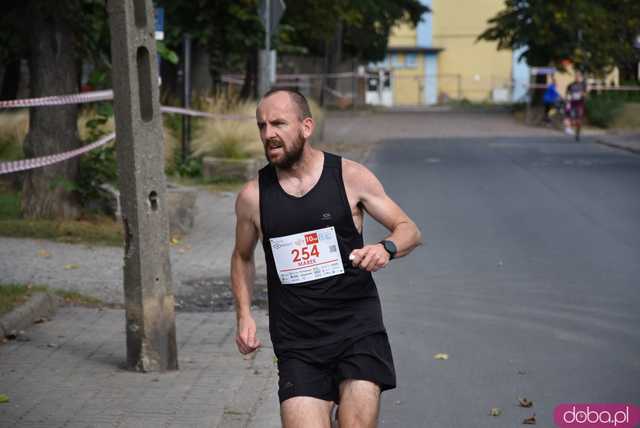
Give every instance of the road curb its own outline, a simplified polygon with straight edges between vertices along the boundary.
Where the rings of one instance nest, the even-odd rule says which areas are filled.
[[[57,310],[59,303],[59,299],[51,293],[44,293],[34,293],[27,302],[15,308],[6,314],[0,316],[0,336],[4,337],[15,332],[27,329],[35,323],[38,319],[51,317]]]
[[[613,142],[600,138],[596,138],[596,142],[603,145],[618,149],[624,150],[631,153],[638,155],[640,155],[640,149],[626,145]]]

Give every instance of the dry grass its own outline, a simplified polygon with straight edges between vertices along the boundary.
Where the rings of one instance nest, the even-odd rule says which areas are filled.
[[[207,155],[234,158],[262,158],[263,150],[255,120],[256,101],[229,100],[219,95],[219,97],[202,97],[194,103],[196,109],[213,113],[247,116],[247,119],[235,120],[222,120],[200,119],[192,120],[193,134],[192,148],[195,158]],[[22,144],[28,131],[29,123],[29,115],[27,110],[0,114],[0,159],[9,160],[19,159],[23,157]],[[175,118],[163,121],[165,160],[168,166],[175,166],[175,157],[180,144],[179,131],[172,131],[171,121],[176,122]],[[81,109],[78,119],[78,135],[84,141],[89,141],[92,129],[86,124],[96,117],[96,108],[90,107]],[[313,117],[316,123],[315,141],[320,141],[326,112],[314,101],[309,100]],[[104,133],[114,132],[115,128],[115,118],[111,117],[103,124],[98,126],[97,131]]]
[[[0,159],[7,160],[14,160],[23,158],[22,142],[27,134],[29,125],[29,116],[27,111],[22,111],[0,114]]]
[[[27,110],[19,110],[21,111],[0,114],[0,159],[7,160],[12,160],[24,158],[22,147],[23,142],[28,132],[29,124],[29,114]],[[97,116],[95,108],[86,108],[81,110],[77,120],[78,128],[78,134],[81,140],[89,142],[91,135],[91,128],[86,124]],[[174,134],[167,126],[163,126],[165,149],[165,162],[173,164],[176,148],[179,144],[178,139]],[[98,126],[98,131],[105,134],[115,131],[115,121],[113,117],[110,117],[105,124]]]
[[[623,107],[617,116],[614,120],[611,127],[616,129],[633,130],[640,130],[640,103],[625,103]]]
[[[194,157],[211,156],[233,158],[239,158],[260,157],[263,151],[254,117],[255,117],[256,103],[252,101],[241,101],[235,100],[227,101],[224,97],[206,98],[198,99],[197,108],[210,113],[247,116],[249,118],[236,120],[201,119],[195,133],[192,143]]]
[[[202,119],[195,133],[195,137],[192,143],[195,157],[212,156],[232,158],[261,158],[264,152],[257,127],[254,118],[257,105],[255,101],[226,100],[222,97],[209,98],[201,98],[197,104],[198,109],[212,113],[247,116],[247,119],[231,120]],[[315,141],[321,139],[325,115],[324,110],[313,100],[309,100],[311,111],[316,124]]]

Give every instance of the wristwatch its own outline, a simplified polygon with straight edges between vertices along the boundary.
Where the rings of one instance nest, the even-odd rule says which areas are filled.
[[[383,245],[384,249],[388,252],[390,256],[390,260],[394,259],[397,252],[397,248],[394,242],[393,242],[389,240],[383,240],[379,242],[379,243]]]

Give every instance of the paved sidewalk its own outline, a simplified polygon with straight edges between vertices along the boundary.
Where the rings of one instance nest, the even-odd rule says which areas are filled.
[[[231,312],[199,314],[177,313],[177,329],[179,370],[162,374],[132,372],[122,368],[126,360],[124,310],[64,307],[51,321],[34,326],[26,332],[27,341],[12,341],[0,346],[0,394],[9,395],[10,403],[0,404],[0,427],[80,428],[117,427],[236,427],[267,428],[280,426],[276,391],[277,377],[267,331],[267,318],[264,311],[257,311],[258,336],[266,345],[251,358],[244,358],[237,352],[234,341],[235,315]]]

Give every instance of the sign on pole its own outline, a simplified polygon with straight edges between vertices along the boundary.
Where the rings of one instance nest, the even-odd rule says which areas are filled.
[[[261,21],[265,29],[269,34],[273,34],[276,32],[283,14],[286,9],[286,3],[282,0],[263,0],[260,2],[259,13]]]
[[[258,91],[260,96],[267,92],[275,81],[276,58],[275,53],[271,49],[271,37],[276,31],[283,14],[286,8],[286,6],[283,0],[261,0],[259,10],[259,15],[262,23],[265,29],[265,49],[260,51],[259,56],[259,68]]]
[[[164,40],[164,8],[158,7],[160,8],[155,8],[155,40]]]

